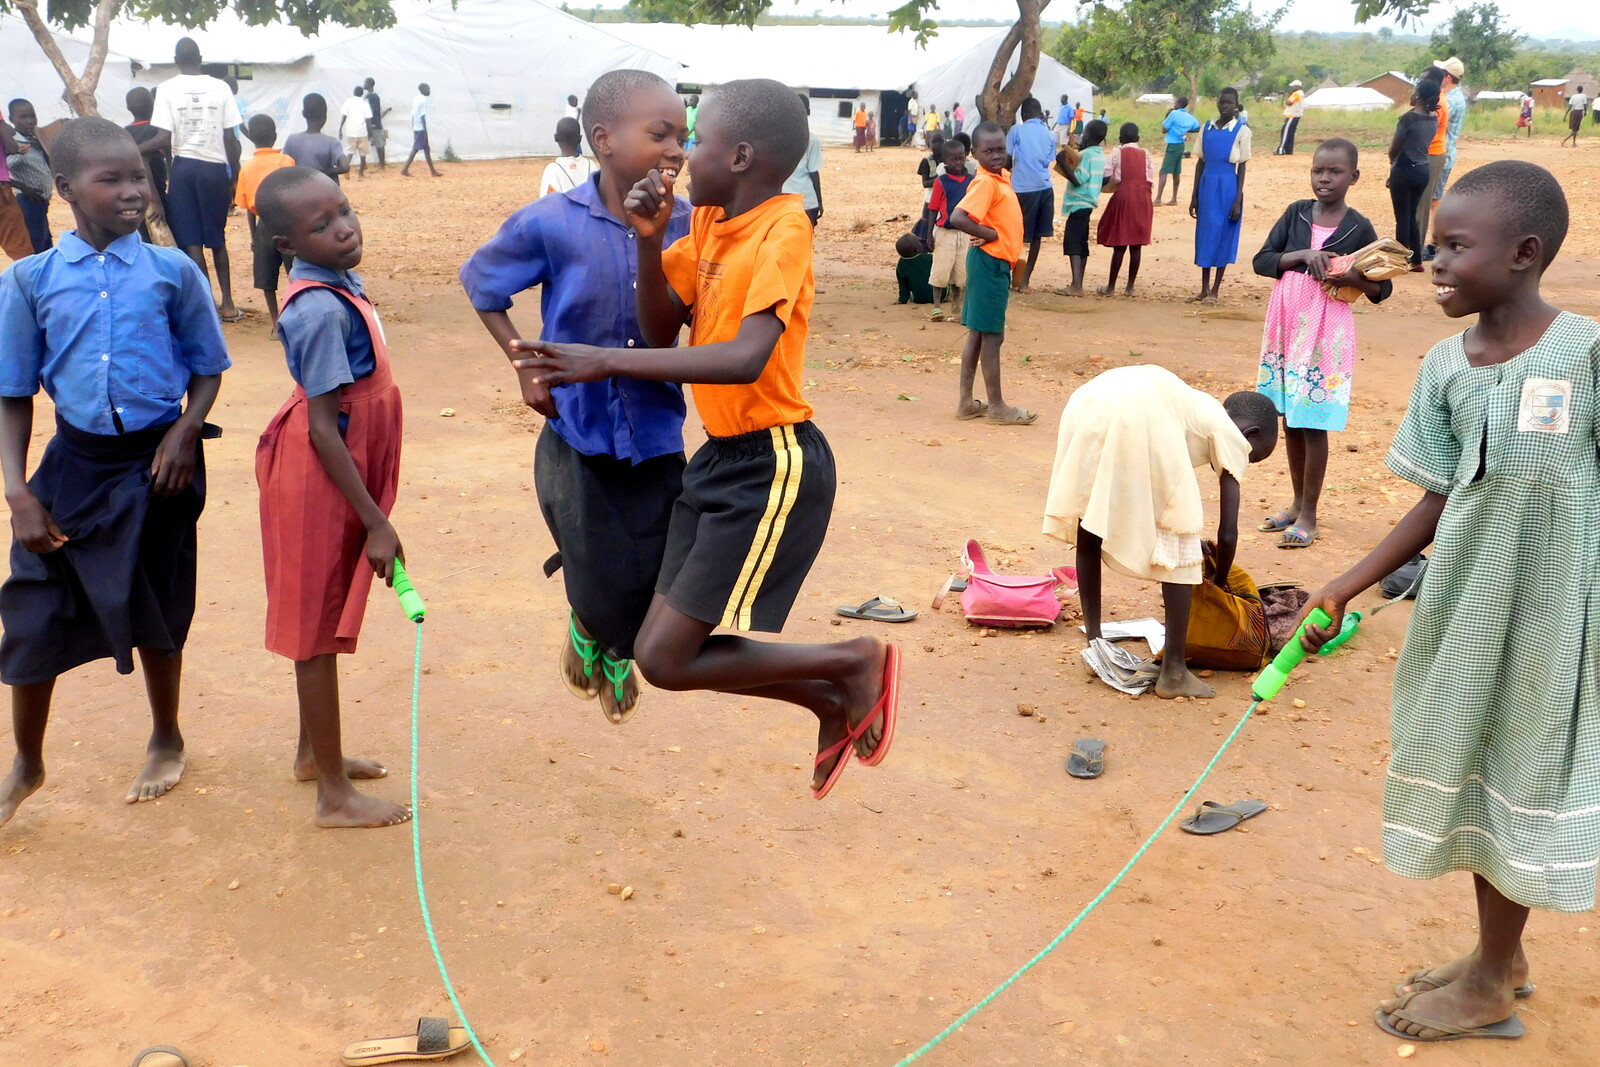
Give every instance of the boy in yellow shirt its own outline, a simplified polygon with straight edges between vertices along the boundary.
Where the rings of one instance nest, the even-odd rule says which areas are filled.
[[[896,727],[900,665],[899,650],[869,636],[832,644],[786,645],[712,633],[718,628],[779,632],[823,543],[836,490],[833,456],[801,393],[805,341],[813,298],[812,229],[799,196],[780,192],[810,142],[806,112],[792,91],[774,80],[727,82],[699,110],[691,192],[691,233],[663,251],[661,237],[672,214],[674,173],[653,171],[631,191],[625,204],[637,234],[639,320],[647,344],[668,346],[693,313],[689,346],[618,349],[518,340],[510,347],[534,356],[514,362],[546,386],[619,377],[688,382],[709,438],[690,461],[671,523],[655,597],[635,644],[636,663],[650,682],[668,690],[708,689],[785,701],[811,709],[820,722],[812,791],[817,800],[828,794],[854,753],[866,766],[879,764],[888,752]]]

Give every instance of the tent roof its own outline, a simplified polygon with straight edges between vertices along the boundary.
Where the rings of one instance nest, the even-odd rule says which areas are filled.
[[[916,93],[923,101],[945,106],[951,101],[976,101],[985,84],[992,64],[1007,35],[1002,30],[950,61],[917,75],[914,84]],[[1041,55],[1031,90],[1032,95],[1041,101],[1047,114],[1054,114],[1057,100],[1063,95],[1076,104],[1092,106],[1094,85],[1048,55]],[[1006,69],[1006,78],[1014,74],[1020,61],[1020,48],[1013,51]]]
[[[1394,77],[1410,85],[1415,85],[1415,80],[1404,73],[1400,71],[1390,70],[1357,84],[1363,86],[1370,86],[1370,83],[1386,76]]]
[[[738,79],[765,77],[793,87],[857,90],[906,89],[920,74],[957,58],[996,34],[993,27],[947,27],[920,49],[913,34],[889,32],[886,26],[737,26],[621,23],[603,25],[605,30],[640,47],[677,59],[685,65],[677,78],[682,84],[715,85]]]
[[[1389,108],[1395,103],[1392,99],[1378,90],[1365,86],[1322,87],[1307,96],[1304,101],[1304,106],[1308,108],[1324,107],[1365,109],[1370,108]]]
[[[1474,100],[1519,100],[1527,94],[1519,90],[1498,91],[1482,90],[1475,95]]]
[[[12,14],[0,14],[0,71],[4,71],[3,84],[6,99],[22,97],[34,102],[41,125],[74,115],[65,102],[64,86],[58,73],[42,51],[24,20]],[[124,114],[123,99],[132,82],[132,68],[128,57],[115,50],[108,52],[95,98],[103,114],[112,117]],[[82,70],[90,50],[89,42],[52,30],[52,38],[74,70]]]

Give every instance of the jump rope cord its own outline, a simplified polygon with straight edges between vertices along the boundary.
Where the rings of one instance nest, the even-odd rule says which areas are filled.
[[[413,671],[411,711],[411,775],[410,794],[412,815],[410,819],[416,889],[425,930],[445,991],[476,1052],[487,1067],[495,1067],[464,1012],[450,977],[434,930],[424,884],[421,846],[419,788],[419,709],[423,626],[420,618],[416,623],[416,641]]]
[[[1050,954],[1109,896],[1176,817],[1186,808],[1191,798],[1212,772],[1226,751],[1230,747],[1261,702],[1257,699],[1251,703],[1198,777],[1168,814],[1109,883],[1083,908],[1073,920],[1040,951],[987,995],[953,1021],[925,1044],[899,1061],[894,1067],[906,1067],[932,1051]]]

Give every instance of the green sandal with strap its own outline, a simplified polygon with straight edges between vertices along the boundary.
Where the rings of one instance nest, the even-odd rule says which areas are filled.
[[[599,695],[602,708],[611,724],[620,725],[632,718],[638,707],[641,694],[635,679],[632,705],[623,708],[627,695],[627,683],[634,674],[634,665],[632,659],[616,659],[602,652],[601,665],[604,676],[610,684],[609,693],[603,685]]]
[[[574,614],[569,612],[569,639],[572,650],[576,652],[582,662],[585,679],[593,679],[595,675],[595,666],[603,657],[598,642],[583,635],[580,631]],[[558,661],[558,673],[563,683],[570,692],[581,699],[595,699],[598,693],[575,683],[570,677],[566,668],[568,650],[563,646]]]

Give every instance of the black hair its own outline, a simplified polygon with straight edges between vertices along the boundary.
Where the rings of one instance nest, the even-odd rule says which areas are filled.
[[[959,148],[964,156],[967,152],[967,148],[958,137],[954,136],[942,142],[941,152],[942,156],[947,158],[952,154],[952,150]]]
[[[1314,151],[1313,156],[1322,152],[1339,153],[1343,154],[1352,168],[1359,167],[1359,155],[1357,147],[1354,143],[1347,139],[1339,137],[1332,137],[1322,141]]]
[[[554,139],[559,146],[568,146],[579,147],[582,140],[582,131],[579,123],[576,119],[569,117],[564,117],[559,120],[555,129]]]
[[[302,113],[305,118],[319,117],[325,122],[327,117],[327,104],[325,98],[320,93],[309,93],[304,96],[302,102]]]
[[[1189,103],[1189,97],[1181,95],[1175,98],[1175,108],[1186,108]]]
[[[294,223],[294,218],[285,200],[290,192],[316,180],[332,181],[319,170],[301,166],[292,166],[273,170],[261,181],[256,192],[256,210],[259,224],[264,226],[268,238],[287,237]]]
[[[1138,125],[1132,122],[1124,122],[1119,129],[1119,144],[1128,144],[1138,142],[1140,135],[1140,131]]]
[[[1436,80],[1419,80],[1415,87],[1415,94],[1426,111],[1433,112],[1438,110],[1441,84]]]
[[[250,117],[246,125],[246,134],[250,141],[258,148],[270,148],[276,144],[277,136],[276,124],[270,116],[259,113]]]
[[[1278,435],[1279,414],[1272,400],[1260,392],[1252,390],[1235,392],[1223,401],[1224,409],[1242,430],[1257,429],[1261,439],[1269,443],[1267,454],[1275,448]]]
[[[80,160],[85,151],[93,147],[116,144],[134,148],[135,144],[130,134],[122,127],[102,117],[90,116],[71,120],[61,127],[51,147],[50,160],[54,173],[69,180],[75,179],[80,167]]]
[[[7,110],[8,115],[14,114],[17,109],[20,105],[26,105],[32,107],[32,103],[28,99],[19,97],[8,101]]]
[[[897,253],[903,258],[909,258],[923,253],[925,248],[921,240],[911,233],[907,233],[900,236],[897,240],[895,246]]]
[[[201,60],[201,54],[198,44],[191,37],[182,37],[176,43],[174,53],[174,62],[179,65],[198,64]]]
[[[1430,65],[1418,78],[1416,83],[1419,87],[1424,83],[1428,83],[1441,84],[1446,72],[1441,68]]]
[[[728,82],[717,88],[710,99],[716,115],[724,123],[732,143],[747,142],[756,149],[757,167],[766,169],[769,174],[788,178],[808,149],[810,137],[808,117],[791,89],[773,79],[741,79]]]
[[[1099,119],[1093,119],[1085,124],[1083,136],[1081,142],[1081,147],[1090,147],[1103,143],[1109,132],[1107,123]]]
[[[642,89],[664,89],[671,93],[673,87],[659,76],[648,71],[633,69],[619,69],[604,73],[591,84],[582,103],[582,112],[585,137],[597,126],[611,126],[619,120],[634,95]]]
[[[1022,117],[1025,121],[1031,117],[1041,117],[1043,113],[1042,105],[1038,99],[1032,96],[1025,98],[1020,107],[1019,112]]]
[[[1224,96],[1232,96],[1237,103],[1240,99],[1238,89],[1232,86],[1227,86],[1218,91],[1218,99]]]
[[[927,142],[931,155],[941,149],[936,146],[941,146],[947,140],[943,135],[942,130],[935,129],[928,132]]]
[[[809,117],[811,109],[810,102],[810,98],[804,93],[797,94],[797,96]]]
[[[578,102],[578,97],[574,94],[570,94],[567,98],[568,104],[571,106],[577,106]]]
[[[369,90],[375,87],[375,80],[369,76],[363,80],[363,86]]]
[[[960,142],[964,147],[970,156],[972,150],[971,137],[966,131],[960,131],[953,134],[953,139]]]
[[[1501,160],[1481,166],[1454,180],[1447,196],[1484,196],[1492,207],[1484,213],[1500,219],[1504,232],[1515,238],[1531,235],[1539,238],[1542,246],[1542,268],[1547,268],[1557,255],[1567,235],[1569,223],[1569,208],[1562,186],[1548,170],[1532,163],[1510,160]]]
[[[125,105],[136,121],[148,121],[153,113],[153,93],[145,86],[136,86],[128,91],[125,97]]]
[[[354,87],[353,96],[360,97],[364,94],[365,90],[363,85],[358,84]]]
[[[981,121],[973,130],[972,135],[975,141],[979,136],[995,134],[1000,134],[1003,138],[1006,130],[997,122],[990,120]]]
[[[1060,98],[1061,103],[1065,105],[1069,103],[1069,99],[1068,94],[1062,94]]]

